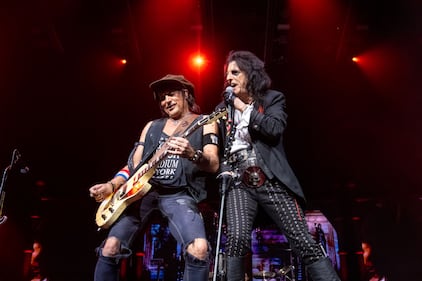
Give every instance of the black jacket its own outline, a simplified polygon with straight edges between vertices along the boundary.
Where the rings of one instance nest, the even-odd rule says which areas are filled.
[[[264,96],[260,104],[255,102],[251,115],[248,129],[252,140],[252,145],[260,155],[260,158],[270,170],[275,178],[276,178],[288,187],[291,191],[304,200],[305,196],[298,180],[288,162],[286,156],[283,143],[283,134],[287,124],[287,115],[285,111],[286,102],[285,97],[281,92],[273,90],[268,90]],[[223,139],[222,144],[226,146],[227,140],[224,122],[220,128]],[[224,151],[223,147],[220,151]]]

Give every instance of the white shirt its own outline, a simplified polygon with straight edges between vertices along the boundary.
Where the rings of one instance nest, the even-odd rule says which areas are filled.
[[[244,111],[235,110],[234,117],[234,125],[236,129],[234,141],[233,141],[230,153],[231,154],[240,150],[249,148],[251,143],[250,135],[248,131],[248,127],[251,113],[254,105],[247,105]]]

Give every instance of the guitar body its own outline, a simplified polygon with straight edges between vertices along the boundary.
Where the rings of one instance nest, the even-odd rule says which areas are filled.
[[[96,216],[96,224],[101,228],[106,229],[110,227],[120,216],[125,209],[132,203],[142,198],[151,188],[151,186],[148,182],[151,178],[155,172],[155,168],[148,168],[148,164],[144,164],[125,184],[113,193],[101,203],[97,211]],[[141,174],[143,174],[138,180],[137,177]],[[148,170],[145,172],[146,168]]]

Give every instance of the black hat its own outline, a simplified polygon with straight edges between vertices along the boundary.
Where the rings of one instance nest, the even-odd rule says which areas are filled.
[[[190,95],[194,96],[194,85],[189,81],[182,75],[167,74],[167,75],[158,80],[154,81],[148,86],[153,90],[155,99],[158,100],[157,95],[160,91],[164,90],[168,90],[173,88],[176,89],[182,89],[186,88],[189,92]]]

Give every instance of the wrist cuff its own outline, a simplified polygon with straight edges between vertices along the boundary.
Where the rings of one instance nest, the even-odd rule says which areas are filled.
[[[190,159],[189,157],[189,160],[195,163],[199,163],[200,161],[203,157],[203,151],[201,150],[196,150],[194,154]]]

